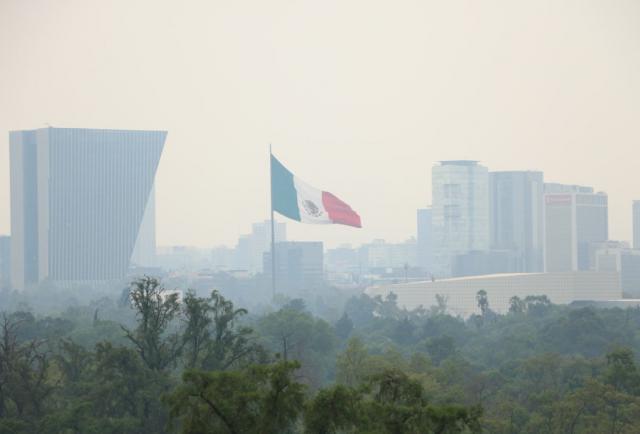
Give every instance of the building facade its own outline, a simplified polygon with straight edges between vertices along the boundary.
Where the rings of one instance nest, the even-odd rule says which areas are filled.
[[[143,131],[53,128],[10,132],[12,263],[12,280],[14,289],[23,289],[46,280],[62,283],[107,281],[121,279],[126,275],[145,214],[149,210],[148,203],[167,133],[163,131]]]
[[[6,289],[10,289],[11,283],[11,278],[10,280],[11,272],[11,258],[10,254],[11,248],[11,238],[8,236],[4,236],[0,235],[0,290]]]
[[[271,250],[271,220],[264,220],[264,221],[252,224],[252,233],[243,235],[239,239],[236,248],[236,253],[234,267],[237,269],[243,269],[252,274],[263,273],[263,255]],[[275,234],[275,243],[287,241],[286,228],[286,223],[282,222],[274,222]]]
[[[543,271],[543,202],[544,186],[543,173],[536,171],[509,171],[505,172],[490,172],[489,178],[490,226],[491,250],[500,252],[500,257],[507,251],[509,267],[508,272],[538,272]]]
[[[561,187],[557,184],[552,184],[552,188],[545,188],[544,203],[544,221],[545,227],[544,250],[544,264],[546,272],[583,271],[593,269],[591,250],[592,244],[608,241],[608,196],[603,192],[594,193],[590,187],[568,186]]]
[[[635,200],[637,201],[633,201],[632,210],[633,232],[633,248],[640,250],[640,200]]]
[[[438,304],[436,295],[444,295],[447,300],[448,312],[465,317],[479,312],[476,297],[478,291],[485,290],[488,296],[490,309],[501,314],[508,311],[510,298],[516,296],[522,299],[528,296],[537,296],[546,295],[553,304],[566,304],[578,301],[601,301],[618,300],[622,298],[618,272],[588,272],[528,273],[488,275],[389,285],[383,285],[367,288],[365,292],[371,296],[380,295],[384,297],[392,291],[397,297],[398,306],[414,309],[421,306],[427,309]]]
[[[596,251],[596,271],[615,272],[619,273],[621,286],[622,291],[626,297],[640,298],[640,250],[618,247],[606,247]]]
[[[476,161],[461,160],[439,162],[432,170],[432,225],[434,240],[434,259],[433,274],[438,277],[451,276],[453,261],[457,255],[463,255],[473,251],[488,251],[490,246],[489,215],[489,180],[487,168],[481,165]]]
[[[275,244],[276,267],[276,285],[277,291],[289,294],[302,294],[315,291],[322,288],[324,284],[324,265],[323,260],[324,254],[322,242],[297,241],[284,241]],[[264,252],[264,272],[270,278],[272,269],[271,252]]]
[[[433,265],[433,241],[432,216],[432,209],[430,207],[417,210],[417,266],[430,273]]]

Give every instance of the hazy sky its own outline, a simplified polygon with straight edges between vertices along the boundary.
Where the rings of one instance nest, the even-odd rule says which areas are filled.
[[[377,237],[400,241],[415,233],[415,209],[430,203],[432,165],[440,159],[479,159],[492,170],[542,169],[548,181],[587,184],[609,193],[611,238],[630,239],[631,200],[640,196],[640,2],[636,0],[427,1],[325,0],[310,1],[278,0],[178,1],[0,0],[0,233],[10,232],[8,131],[46,126],[169,130],[169,134],[157,176],[157,227],[159,244],[233,245],[238,235],[249,231],[250,223],[268,217],[268,143],[291,170],[310,184],[338,195],[362,215],[364,229],[288,224],[290,238],[323,240],[330,246],[345,242],[357,244]]]

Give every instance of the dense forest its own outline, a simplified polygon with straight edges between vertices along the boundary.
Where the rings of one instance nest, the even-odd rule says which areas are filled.
[[[640,374],[635,356],[640,350],[640,310],[553,306],[545,296],[533,295],[524,299],[513,298],[508,314],[500,315],[491,311],[491,294],[481,291],[477,294],[478,314],[466,319],[448,315],[446,296],[438,297],[438,306],[410,311],[399,308],[393,294],[385,299],[358,294],[341,304],[339,314],[331,319],[310,311],[305,300],[281,297],[276,306],[250,313],[217,291],[202,297],[193,291],[167,291],[158,280],[146,277],[135,281],[120,297],[106,297],[45,313],[23,294],[0,293],[0,419],[0,434],[17,433],[95,434],[118,433],[495,433],[638,433],[640,424]]]

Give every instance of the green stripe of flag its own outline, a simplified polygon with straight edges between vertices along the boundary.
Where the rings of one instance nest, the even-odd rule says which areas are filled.
[[[273,210],[279,213],[294,220],[301,221],[297,198],[297,193],[294,184],[293,174],[285,167],[271,154],[271,193]]]

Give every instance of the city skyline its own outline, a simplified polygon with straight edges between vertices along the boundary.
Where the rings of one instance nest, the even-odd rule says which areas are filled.
[[[640,183],[627,180],[637,170],[640,102],[640,30],[634,20],[640,9],[638,2],[625,2],[604,12],[598,1],[556,5],[552,10],[539,3],[523,5],[488,2],[462,6],[457,2],[391,5],[329,1],[320,5],[252,2],[248,5],[196,5],[189,10],[142,0],[135,9],[123,3],[92,5],[76,0],[57,5],[8,0],[0,5],[0,41],[0,54],[7,66],[0,74],[0,166],[0,233],[9,234],[8,131],[52,126],[169,130],[168,140],[156,183],[158,245],[229,245],[254,222],[269,217],[268,146],[308,182],[340,193],[362,216],[363,229],[290,225],[291,239],[324,241],[327,246],[362,243],[377,237],[399,242],[414,230],[415,210],[430,204],[430,166],[443,159],[478,159],[491,170],[540,170],[552,182],[590,185],[609,194],[611,238],[631,240],[630,201],[640,198]],[[39,29],[35,38],[29,28]]]

